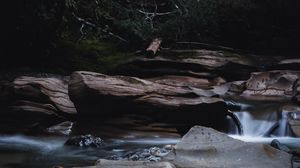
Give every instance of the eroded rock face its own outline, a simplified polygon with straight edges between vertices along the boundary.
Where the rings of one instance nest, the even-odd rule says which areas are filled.
[[[249,97],[253,96],[258,98],[260,97],[265,98],[269,97],[270,98],[288,98],[290,99],[298,95],[296,87],[300,76],[300,72],[298,71],[270,71],[268,72],[262,72],[252,73],[251,78],[247,81],[246,85],[246,89],[243,91],[242,96]]]
[[[121,76],[109,76],[97,73],[79,71],[81,72],[74,72],[71,77],[69,87],[69,93],[72,100],[75,104],[79,114],[82,115],[105,116],[110,116],[116,114],[132,113],[139,114],[149,114],[154,118],[159,114],[161,119],[165,114],[165,118],[180,119],[178,120],[192,122],[202,120],[211,121],[212,119],[216,120],[225,117],[226,109],[226,105],[221,98],[211,97],[199,96],[190,89],[186,87],[182,87],[158,83],[133,77]],[[200,113],[206,114],[199,118]]]
[[[143,77],[141,78],[150,77],[156,77],[158,76],[169,75],[188,76],[200,78],[215,78],[220,75],[224,78],[230,80],[237,80],[246,79],[249,77],[249,73],[257,71],[259,69],[258,64],[247,56],[242,55],[234,53],[220,51],[200,50],[171,50],[166,52],[160,53],[160,55],[154,58],[139,58],[132,60],[126,64],[122,65],[116,70],[115,74],[134,76]]]
[[[219,77],[211,79],[202,78],[198,78],[186,76],[176,76],[173,75],[169,76],[164,76],[153,78],[146,79],[153,82],[166,85],[180,87],[193,87],[198,88],[207,89],[213,86],[220,85],[226,83],[226,82],[223,78]]]
[[[42,104],[47,104],[52,106],[53,110],[59,112],[67,114],[76,114],[76,110],[72,101],[70,101],[68,94],[68,79],[61,77],[36,77],[26,76],[22,76],[15,79],[13,83],[14,87],[14,91],[17,99],[22,100],[29,101]],[[28,104],[26,111],[38,111],[34,105]],[[32,109],[29,108],[32,107]]]
[[[2,109],[1,113],[3,121],[0,122],[8,122],[8,125],[14,125],[11,123],[15,123],[16,130],[19,126],[23,130],[33,131],[42,131],[46,128],[50,126],[66,120],[66,118],[72,119],[77,112],[72,101],[69,99],[68,90],[68,78],[60,76],[56,76],[48,74],[41,75],[37,74],[30,76],[21,76],[16,78],[10,82],[0,82],[0,91],[1,89],[0,98],[1,102],[0,105]]]
[[[92,136],[93,135],[87,134],[89,135],[84,135],[76,136],[69,138],[65,143],[65,145],[69,146],[86,147],[100,147],[102,145],[103,141],[101,138]]]
[[[164,159],[171,162],[178,168],[197,168],[201,167],[210,168],[222,167],[225,168],[261,168],[270,167],[274,168],[291,167],[291,156],[284,152],[278,150],[268,145],[260,144],[249,143],[237,140],[230,137],[223,133],[218,132],[210,128],[203,127],[199,126],[195,126],[189,131],[175,147],[174,152],[170,152]]]

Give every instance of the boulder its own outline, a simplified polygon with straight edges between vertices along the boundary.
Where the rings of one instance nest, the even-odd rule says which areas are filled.
[[[121,76],[109,76],[102,74],[91,72],[78,71],[72,74],[69,85],[69,92],[71,100],[75,103],[79,115],[86,116],[88,115],[106,117],[131,113],[132,114],[151,115],[151,118],[157,118],[165,120],[169,119],[191,123],[201,121],[209,123],[213,121],[217,122],[225,118],[226,112],[226,104],[221,98],[211,97],[199,96],[193,92],[190,88],[162,84],[146,80],[133,77]]]
[[[168,162],[157,162],[139,161],[121,161],[109,160],[102,159],[98,160],[95,166],[81,167],[82,168],[175,168],[175,166]],[[78,166],[77,168],[79,168]]]
[[[1,123],[5,123],[18,131],[20,130],[29,131],[40,131],[44,132],[45,129],[50,126],[66,120],[67,118],[72,120],[77,112],[72,101],[70,99],[68,93],[68,78],[66,77],[50,75],[50,74],[33,74],[30,76],[21,76],[16,78],[10,82],[0,82],[0,101],[1,99],[0,105],[2,109],[1,113],[2,117],[0,119]]]
[[[264,167],[280,168],[284,167],[286,168],[291,167],[291,155],[285,152],[276,149],[268,145],[262,144],[258,144],[246,142],[234,139],[223,133],[221,133],[213,129],[199,126],[192,127],[190,130],[174,148],[174,150],[167,155],[163,159],[172,163],[178,168],[200,168],[198,167],[213,168],[219,167],[226,168],[266,168]]]
[[[250,78],[246,83],[246,88],[241,95],[241,96],[248,97],[254,97],[257,99],[273,99],[271,98],[278,99],[291,99],[298,96],[296,87],[300,76],[300,72],[298,71],[270,71],[266,72],[260,72],[252,73]]]
[[[223,78],[219,77],[211,79],[201,78],[192,77],[186,76],[180,76],[170,75],[168,76],[164,76],[153,78],[148,78],[147,80],[157,83],[165,85],[180,87],[193,87],[197,88],[208,89],[212,87],[213,86],[220,85],[226,83],[226,82]]]
[[[38,77],[26,76],[22,76],[15,79],[13,83],[15,95],[17,100],[26,100],[22,102],[26,105],[26,102],[33,102],[43,104],[51,105],[53,112],[58,113],[64,115],[69,115],[76,114],[76,110],[73,103],[70,99],[68,93],[68,79],[63,77],[58,76],[54,77]],[[24,111],[40,111],[33,107],[31,110],[31,104],[29,103]],[[21,108],[23,107],[18,107]]]

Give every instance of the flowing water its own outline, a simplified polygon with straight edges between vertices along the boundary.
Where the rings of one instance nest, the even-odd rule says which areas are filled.
[[[112,139],[106,140],[102,147],[98,148],[85,148],[64,146],[67,137],[36,137],[20,135],[13,135],[9,136],[0,136],[0,168],[45,168],[49,167],[50,168],[56,165],[67,167],[93,165],[98,158],[125,158],[129,153],[133,153],[137,151],[142,151],[146,148],[154,147],[161,147],[168,144],[176,144],[180,139],[155,138],[157,139],[136,139],[128,140]]]
[[[84,148],[63,146],[68,137],[62,136],[35,136],[13,135],[0,135],[0,168],[50,168],[56,165],[67,167],[86,165],[93,165],[96,160],[100,158],[124,158],[131,152],[138,151],[155,146],[160,147],[169,144],[176,144],[180,139],[179,137],[169,136],[162,136],[158,135],[149,137],[139,138],[134,135],[127,135],[122,138],[118,137],[104,139],[104,143],[102,147],[98,148]],[[234,112],[239,119],[243,128],[244,136],[238,136],[234,124],[228,133],[232,137],[244,141],[249,142],[270,144],[270,143],[274,138],[278,139],[281,143],[286,145],[291,148],[296,149],[300,149],[300,139],[292,136],[291,132],[288,125],[288,117],[298,115],[298,113],[292,113],[281,108],[286,104],[286,102],[282,102],[231,100],[227,100],[232,103],[241,106],[240,110]]]
[[[261,137],[265,136],[270,137],[270,136],[277,137],[291,136],[291,132],[288,126],[288,118],[291,113],[282,109],[289,103],[287,102],[279,102],[263,101],[259,101],[239,100],[239,102],[233,101],[235,100],[230,100],[232,104],[236,104],[242,108],[238,111],[233,111],[238,118],[242,126],[244,136],[257,137]]]

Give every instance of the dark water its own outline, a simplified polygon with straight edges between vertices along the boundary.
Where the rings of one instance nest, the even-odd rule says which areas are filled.
[[[168,144],[176,144],[180,139],[168,139],[164,138],[150,139],[145,139],[119,140],[109,139],[111,140],[106,140],[102,147],[98,148],[84,148],[63,146],[67,138],[61,137],[35,137],[20,135],[8,136],[2,135],[0,138],[0,168],[45,168],[57,165],[68,167],[84,165],[93,165],[98,158],[125,158],[129,153],[133,153],[137,151],[141,151],[146,148],[155,147],[162,147]]]
[[[97,148],[88,148],[68,147],[63,145],[67,138],[64,136],[36,136],[14,135],[0,135],[0,168],[50,168],[57,165],[68,167],[93,165],[98,158],[105,158],[109,159],[114,158],[126,158],[128,154],[143,150],[152,147],[161,147],[170,144],[176,144],[181,138],[168,133],[163,135],[141,131],[140,136],[137,133],[117,136],[118,133],[111,132],[111,137],[104,139],[103,147]],[[282,143],[293,149],[300,150],[300,138],[294,137],[287,128],[289,127],[286,118],[286,113],[282,113],[282,107],[286,105],[286,102],[255,101],[233,100],[227,100],[241,106],[241,110],[235,112],[240,120],[245,134],[242,136],[234,135],[236,130],[234,124],[228,133],[231,137],[249,142],[270,144],[271,141],[276,138]],[[280,125],[267,137],[264,136],[269,129],[273,127],[276,123]],[[75,129],[83,130],[85,129],[79,127]]]

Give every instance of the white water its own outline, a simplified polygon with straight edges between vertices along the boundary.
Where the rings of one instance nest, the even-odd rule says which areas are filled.
[[[247,103],[233,102],[240,106],[242,110],[234,112],[241,124],[243,129],[243,135],[246,136],[257,137],[266,136],[274,136],[279,137],[290,136],[289,132],[288,121],[289,112],[285,111],[279,111],[284,103],[276,102],[245,102]]]
[[[51,138],[41,138],[26,136],[19,135],[16,135],[12,136],[0,136],[0,146],[3,146],[1,147],[8,145],[11,147],[18,148],[20,148],[24,150],[32,150],[32,149],[41,151],[42,152],[47,152],[59,149],[59,148],[63,147],[64,143],[65,140],[56,138],[55,139]]]
[[[252,114],[248,112],[238,112],[236,114],[240,121],[243,127],[243,131],[245,136],[263,136],[267,131],[271,129],[273,125],[277,122],[275,118],[274,120],[274,113],[267,114],[258,118]]]

